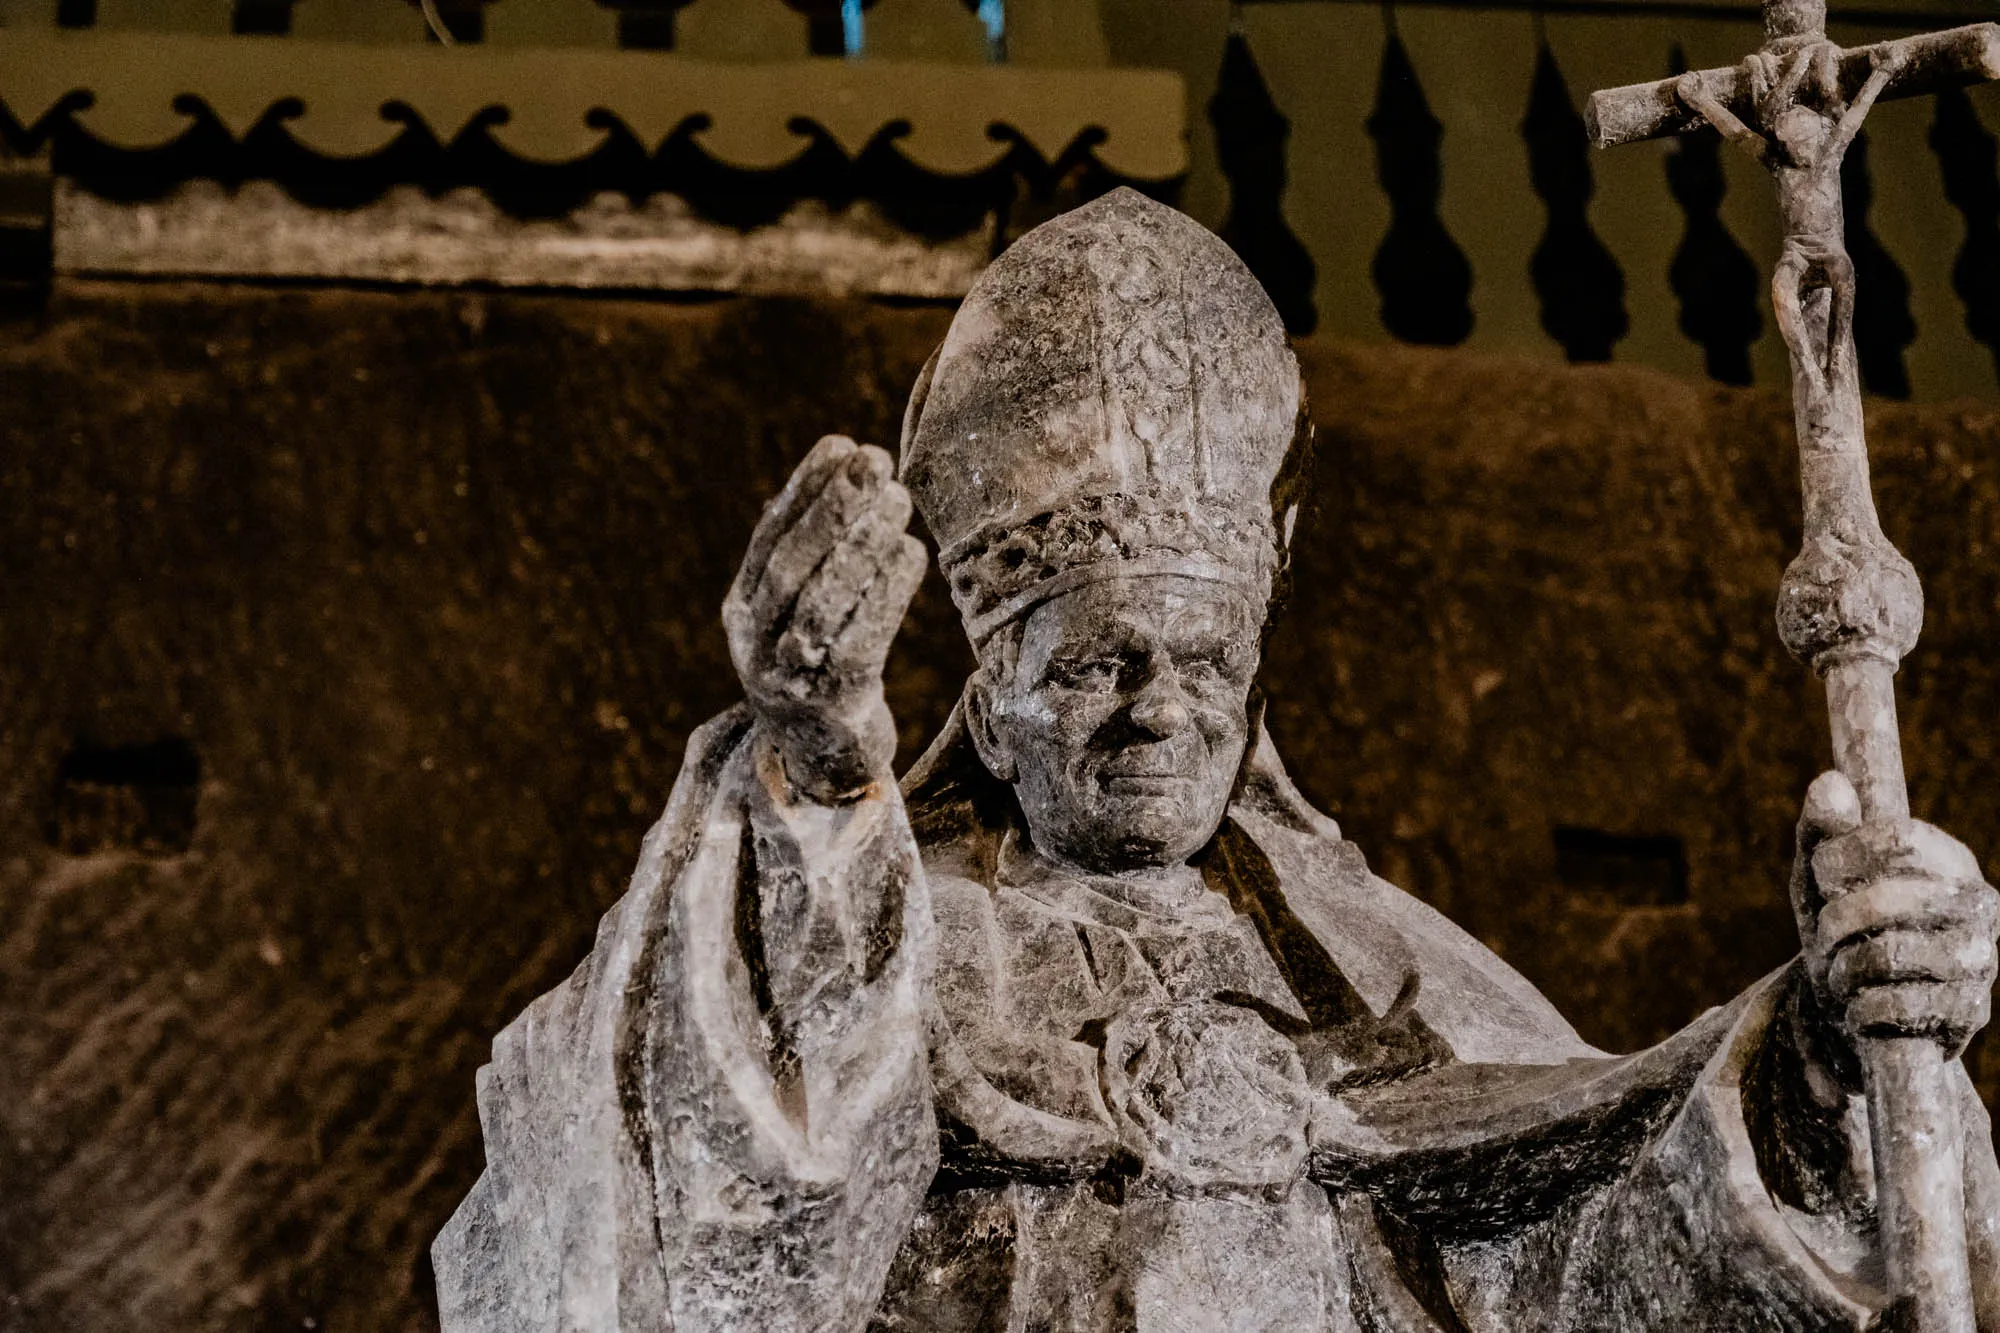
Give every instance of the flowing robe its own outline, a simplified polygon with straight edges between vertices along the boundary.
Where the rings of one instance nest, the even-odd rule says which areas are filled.
[[[572,1330],[1099,1331],[1103,1333],[1579,1333],[1583,1330],[1862,1330],[1883,1305],[1868,1219],[1803,1212],[1766,1185],[1768,1040],[1797,972],[1786,968],[1651,1051],[1613,1058],[1585,1045],[1532,986],[1447,920],[1382,880],[1291,785],[1261,728],[1221,832],[1188,881],[1153,899],[1046,864],[1025,844],[1010,792],[978,766],[957,715],[904,785],[835,811],[795,804],[741,708],[699,730],[670,803],[586,963],[500,1034],[477,1087],[488,1169],[433,1247],[445,1333],[568,1333]],[[2000,1185],[1986,1115],[1960,1070],[1971,1251],[1981,1330],[2000,1330]]]

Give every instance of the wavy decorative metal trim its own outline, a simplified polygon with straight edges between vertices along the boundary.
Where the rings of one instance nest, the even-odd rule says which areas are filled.
[[[77,123],[94,137],[132,150],[158,147],[177,139],[193,123],[185,99],[198,99],[239,139],[277,107],[297,141],[329,157],[364,157],[384,149],[406,126],[384,113],[396,105],[410,107],[439,141],[448,142],[479,118],[508,153],[535,163],[564,163],[587,156],[605,142],[609,114],[651,150],[690,121],[705,153],[750,171],[780,168],[809,148],[816,125],[851,157],[888,132],[904,157],[931,173],[956,175],[986,170],[1013,148],[1002,126],[1052,161],[1086,129],[1103,132],[1093,154],[1108,170],[1133,180],[1165,180],[1186,170],[1183,83],[1174,72],[817,59],[765,64],[707,63],[664,54],[568,49],[451,49],[272,40],[246,60],[245,39],[130,33],[14,30],[0,46],[0,99],[25,127],[70,104]]]

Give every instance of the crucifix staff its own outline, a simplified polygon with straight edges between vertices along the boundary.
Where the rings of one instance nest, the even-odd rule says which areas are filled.
[[[1846,50],[1826,41],[1824,0],[1764,0],[1765,44],[1740,66],[1598,92],[1589,101],[1585,123],[1599,147],[1656,138],[1710,125],[1755,155],[1776,181],[1785,242],[1773,275],[1773,307],[1790,355],[1804,506],[1804,544],[1781,582],[1776,615],[1782,641],[1824,678],[1836,767],[1852,781],[1867,819],[1900,819],[1909,815],[1892,677],[1922,628],[1922,593],[1914,570],[1881,531],[1871,493],[1852,328],[1855,276],[1844,243],[1841,160],[1874,102],[2000,78],[2000,25],[1985,23]],[[1958,1115],[1942,1047],[1924,1037],[1860,1035],[1877,1192],[1878,1219],[1891,1301],[1882,1326],[1917,1333],[1973,1333]]]

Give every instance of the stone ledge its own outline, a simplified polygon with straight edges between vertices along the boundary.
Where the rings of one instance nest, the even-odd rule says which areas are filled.
[[[103,199],[66,180],[57,183],[54,211],[54,265],[60,274],[351,280],[399,285],[535,287],[953,299],[964,294],[993,251],[997,216],[962,236],[934,242],[897,227],[865,200],[835,210],[814,199],[798,203],[774,223],[745,230],[703,219],[679,196],[657,195],[636,206],[620,193],[601,193],[563,219],[516,220],[477,189],[459,188],[436,198],[406,184],[355,210],[327,210],[299,203],[270,181],[252,181],[234,188],[206,180],[187,182],[159,201],[126,203]]]

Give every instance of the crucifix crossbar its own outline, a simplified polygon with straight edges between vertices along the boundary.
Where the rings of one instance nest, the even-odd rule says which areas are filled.
[[[1880,100],[1894,100],[2000,79],[2000,24],[1988,22],[1835,51],[1836,63],[1842,98],[1852,98],[1862,87],[1885,52],[1900,55],[1900,67],[1880,93]],[[1707,117],[1678,97],[1676,77],[1599,92],[1592,97],[1586,109],[1586,128],[1596,146],[1608,147],[1674,135],[1703,127]],[[1699,75],[1719,102],[1740,117],[1755,115],[1750,76],[1745,66],[1702,71]]]
[[[1781,639],[1824,678],[1835,764],[1853,783],[1865,819],[1901,821],[1909,815],[1892,677],[1922,628],[1923,596],[1914,570],[1882,532],[1872,499],[1852,327],[1855,275],[1847,250],[1839,168],[1874,102],[2000,78],[2000,25],[1985,23],[1843,50],[1826,40],[1824,0],[1764,0],[1765,44],[1738,66],[1597,92],[1584,117],[1593,142],[1608,146],[1673,135],[1708,125],[1753,154],[1774,178],[1785,242],[1773,273],[1773,310],[1790,354],[1804,506],[1803,547],[1781,581],[1776,615]],[[1975,1313],[1968,1259],[1959,1103],[1963,1078],[1947,1067],[1944,1049],[1926,1037],[1862,1032],[1860,1038],[1888,1304],[1877,1327],[1909,1333],[1975,1333]]]

